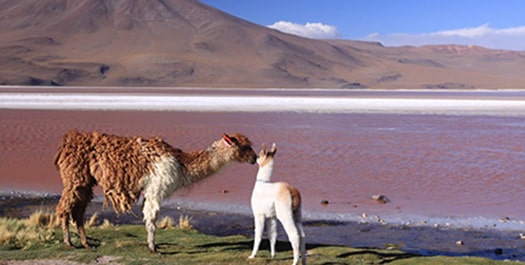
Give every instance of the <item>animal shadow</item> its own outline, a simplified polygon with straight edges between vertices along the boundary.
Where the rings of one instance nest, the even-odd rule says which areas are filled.
[[[227,243],[214,243],[204,244],[197,246],[200,248],[222,248],[221,251],[245,251],[248,256],[253,247],[254,241],[252,240],[247,240],[243,241]],[[275,247],[277,252],[282,252],[293,251],[292,246],[291,248],[290,242],[286,241],[277,241]],[[259,251],[265,251],[270,252],[270,246],[269,241],[266,239],[261,241]],[[313,245],[307,244],[306,249],[314,248],[319,245]]]
[[[370,255],[374,255],[381,259],[381,260],[380,264],[384,264],[389,263],[400,260],[405,259],[422,256],[420,255],[408,253],[383,253],[375,250],[369,249],[364,249],[366,250],[355,251],[344,253],[337,256],[339,258],[345,258],[358,255],[364,255],[368,254]]]
[[[176,250],[175,249],[180,245],[173,243],[157,243],[156,246],[157,253],[160,255],[174,255],[180,253],[180,251]]]
[[[85,248],[80,242],[80,237],[78,234],[74,233],[71,234],[72,243],[71,241],[72,245],[71,248],[78,249],[85,249]],[[86,237],[87,240],[90,247],[94,250],[101,246],[101,241],[98,239],[90,237]],[[76,240],[76,238],[78,238],[78,242]],[[74,244],[77,243],[79,243],[78,244]]]
[[[199,248],[222,248],[222,250],[226,251],[230,250],[235,251],[241,251],[245,250],[247,251],[251,250],[251,249],[253,245],[253,240],[246,240],[244,241],[233,242],[227,243],[222,242],[218,243],[210,243],[206,244],[198,245]]]

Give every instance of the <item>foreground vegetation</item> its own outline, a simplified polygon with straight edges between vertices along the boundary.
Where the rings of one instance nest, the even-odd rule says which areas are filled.
[[[62,234],[53,215],[37,212],[27,219],[21,220],[0,218],[0,260],[23,260],[40,259],[69,260],[85,263],[98,263],[105,258],[121,264],[257,264],[291,264],[291,250],[287,242],[279,242],[277,246],[278,251],[276,259],[270,261],[268,247],[264,240],[257,258],[252,260],[247,259],[252,246],[252,240],[243,236],[216,237],[202,234],[192,229],[189,218],[181,218],[176,226],[170,218],[163,219],[159,224],[157,239],[160,254],[151,254],[146,245],[146,230],[141,225],[130,225],[114,226],[107,220],[100,222],[94,217],[88,221],[88,227],[89,243],[97,247],[91,251],[82,248],[74,249],[68,249],[61,241]],[[383,264],[387,263],[396,264],[503,264],[503,261],[495,261],[488,259],[464,257],[424,257],[401,252],[397,250],[361,249],[334,246],[314,245],[308,245],[308,264]],[[76,236],[73,232],[73,244],[78,246],[82,245]]]

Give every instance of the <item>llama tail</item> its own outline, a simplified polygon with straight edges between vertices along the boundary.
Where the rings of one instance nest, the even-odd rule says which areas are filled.
[[[74,149],[74,144],[75,139],[80,139],[78,138],[85,137],[83,134],[75,130],[70,130],[72,131],[67,132],[62,138],[60,143],[57,149],[57,151],[53,159],[53,162],[57,168],[58,169],[60,169],[60,164],[64,157],[68,155],[67,152],[68,149]]]
[[[300,194],[299,190],[292,186],[287,187],[290,193],[292,203],[292,207],[293,215],[295,222],[301,222],[302,216],[301,206],[302,202],[301,194]]]
[[[53,159],[53,162],[57,169],[61,169],[60,168],[59,164],[64,152],[64,150],[66,143],[66,138],[65,140],[66,134],[62,139],[61,143],[60,144],[57,149],[57,151]]]

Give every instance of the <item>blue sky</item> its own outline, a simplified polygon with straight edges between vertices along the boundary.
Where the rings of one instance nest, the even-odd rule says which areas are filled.
[[[314,38],[340,38],[345,39],[379,41],[387,46],[439,44],[452,44],[475,45],[498,49],[525,50],[525,0],[396,0],[236,0],[200,0],[202,2],[238,17],[260,25],[267,26],[287,32]]]

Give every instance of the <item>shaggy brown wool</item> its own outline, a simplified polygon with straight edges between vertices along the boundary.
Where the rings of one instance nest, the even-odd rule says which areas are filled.
[[[92,187],[97,184],[101,186],[105,197],[104,205],[108,206],[110,201],[116,212],[130,211],[132,204],[138,200],[142,191],[147,192],[144,196],[146,200],[144,211],[144,217],[148,231],[148,242],[151,250],[155,251],[154,241],[155,223],[160,205],[160,201],[177,189],[188,186],[213,174],[232,161],[255,163],[256,156],[247,137],[240,134],[229,136],[225,134],[210,147],[204,150],[186,153],[179,149],[174,148],[158,137],[146,139],[139,137],[130,137],[106,134],[79,132],[73,130],[64,135],[54,158],[54,162],[60,172],[64,187],[61,198],[56,209],[57,216],[62,220],[65,244],[71,247],[68,225],[70,217],[77,225],[82,243],[85,247],[89,248],[83,227],[85,209],[93,197]]]
[[[61,174],[64,186],[63,195],[56,213],[60,216],[71,215],[68,211],[74,209],[74,205],[81,201],[92,200],[92,187],[97,184],[101,186],[104,192],[106,206],[111,202],[114,209],[118,212],[130,211],[132,204],[136,202],[140,195],[142,177],[150,170],[149,166],[154,157],[142,155],[143,145],[165,145],[171,147],[158,138],[144,140],[138,137],[129,137],[101,134],[97,132],[85,133],[70,131],[64,137],[55,157],[55,163]]]

